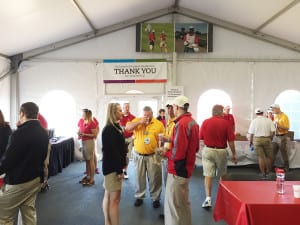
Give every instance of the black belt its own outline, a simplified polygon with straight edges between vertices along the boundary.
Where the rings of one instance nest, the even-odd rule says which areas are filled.
[[[135,153],[141,156],[150,156],[156,154],[154,153],[146,154],[142,154],[135,151]]]
[[[270,136],[255,136],[255,138],[270,138]]]
[[[275,136],[284,136],[288,134],[286,134],[278,134]]]
[[[226,149],[228,147],[224,147],[210,146],[205,146],[209,148],[220,149]]]

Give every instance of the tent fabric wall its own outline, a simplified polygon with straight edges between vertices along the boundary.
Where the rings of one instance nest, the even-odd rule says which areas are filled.
[[[237,121],[239,121],[236,126],[237,132],[245,133],[245,130],[248,129],[248,125],[251,112],[250,108],[252,104],[251,93],[251,82],[252,78],[251,73],[251,63],[237,62],[217,62],[219,63],[211,62],[182,62],[177,65],[178,74],[182,75],[177,77],[178,85],[185,87],[185,94],[190,97],[191,105],[191,110],[196,117],[199,97],[206,91],[210,89],[219,89],[227,93],[232,98],[233,106],[233,112]],[[221,102],[219,104],[225,104]]]
[[[40,105],[44,95],[48,92],[54,90],[63,90],[67,92],[76,99],[77,109],[84,108],[96,109],[95,105],[98,93],[97,86],[97,67],[95,63],[83,62],[27,62],[23,64],[20,73],[20,102],[28,101],[30,99]]]
[[[233,106],[233,113],[237,122],[236,127],[236,132],[246,135],[249,127],[250,121],[255,117],[254,110],[257,106],[265,110],[273,103],[278,95],[283,91],[292,89],[300,91],[298,83],[300,82],[300,76],[298,76],[300,67],[300,62],[217,62],[180,62],[177,67],[178,73],[182,75],[177,77],[178,85],[185,87],[185,95],[190,96],[191,104],[191,110],[196,116],[197,110],[197,105],[199,97],[206,91],[210,89],[219,89],[224,91],[232,98]]]

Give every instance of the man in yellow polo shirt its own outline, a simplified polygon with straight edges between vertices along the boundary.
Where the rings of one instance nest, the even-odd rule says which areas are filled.
[[[166,104],[167,112],[167,121],[164,136],[164,140],[166,139],[170,140],[172,135],[173,129],[175,125],[176,115],[175,115],[172,103],[168,103]],[[166,157],[162,157],[161,164],[162,162],[162,174],[164,187],[166,186],[167,176],[168,175],[167,168],[167,159]],[[169,151],[171,146],[170,147],[170,142],[164,142],[164,147],[163,151]],[[163,211],[160,215],[160,218],[164,218],[164,214]],[[164,210],[163,208],[162,210]]]
[[[170,140],[172,133],[173,129],[175,125],[176,116],[175,116],[173,108],[173,105],[169,103],[167,103],[166,108],[167,106],[167,111],[168,117],[165,132],[164,136],[166,137],[164,138],[169,138]],[[166,182],[167,174],[167,169],[164,169],[167,168],[166,162],[166,158],[163,158],[162,161],[163,165],[165,168],[162,169],[163,173],[164,182]],[[171,150],[170,149],[170,144],[169,142],[165,142],[164,145],[165,151]]]
[[[287,150],[287,136],[290,125],[289,123],[289,119],[287,115],[281,111],[280,107],[278,104],[274,104],[271,106],[274,116],[274,122],[276,130],[272,141],[273,147],[274,157],[274,161],[275,159],[279,149],[284,163],[284,170],[287,172],[289,169],[289,160]]]
[[[128,122],[125,129],[128,131],[134,131],[134,143],[133,160],[135,165],[136,177],[136,188],[135,197],[136,199],[134,205],[137,207],[141,206],[146,193],[147,179],[149,183],[150,196],[153,202],[153,207],[156,208],[160,207],[160,196],[162,189],[162,182],[161,161],[157,160],[157,156],[155,155],[155,151],[158,147],[158,135],[164,132],[164,126],[160,121],[153,117],[153,112],[150,106],[145,106],[143,110],[143,117],[134,119],[130,122]]]

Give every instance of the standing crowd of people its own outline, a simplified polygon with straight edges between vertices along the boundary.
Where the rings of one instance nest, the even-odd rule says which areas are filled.
[[[228,154],[227,149],[231,149],[231,160],[235,165],[238,161],[234,143],[235,137],[235,121],[229,106],[214,105],[212,109],[212,116],[204,121],[200,127],[189,111],[190,103],[188,98],[184,96],[178,96],[173,101],[166,104],[167,116],[164,109],[159,110],[159,116],[155,118],[151,107],[145,105],[142,117],[135,117],[130,111],[130,106],[128,102],[122,106],[118,103],[109,103],[107,108],[106,121],[101,133],[102,143],[102,171],[104,178],[103,183],[104,193],[102,207],[106,225],[119,225],[119,208],[123,179],[128,179],[127,167],[131,157],[134,164],[135,172],[135,196],[134,207],[141,207],[149,190],[153,208],[161,208],[161,198],[162,188],[166,188],[162,215],[166,225],[192,225],[189,195],[189,183],[195,166],[196,154],[199,150],[199,140],[203,141],[205,148],[201,149],[205,192],[206,196],[202,204],[203,209],[212,207],[212,181],[214,176],[219,176],[221,180],[226,179],[227,171]],[[26,102],[20,106],[18,127],[13,133],[0,110],[0,175],[6,174],[0,192],[0,224],[13,224],[18,212],[21,212],[23,224],[28,225],[36,224],[36,217],[35,203],[37,195],[47,180],[47,170],[50,148],[47,130],[47,121],[40,115],[38,106],[32,102]],[[280,109],[279,104],[273,104],[266,117],[260,107],[255,110],[256,117],[251,123],[248,131],[250,142],[258,157],[259,168],[262,178],[266,178],[271,172],[275,157],[279,150],[283,159],[285,171],[289,171],[289,163],[287,151],[287,135],[289,128],[289,119]],[[82,109],[82,116],[78,123],[78,135],[86,165],[85,175],[79,182],[86,187],[95,185],[94,173],[98,173],[95,140],[99,132],[99,123],[90,109]]]

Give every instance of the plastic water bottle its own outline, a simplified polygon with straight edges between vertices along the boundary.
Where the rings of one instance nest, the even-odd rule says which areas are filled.
[[[285,177],[285,173],[283,169],[276,168],[275,170],[276,172],[276,192],[279,194],[284,194],[284,187]]]

